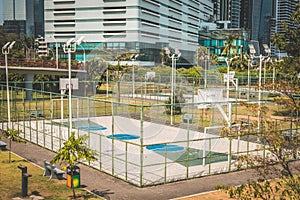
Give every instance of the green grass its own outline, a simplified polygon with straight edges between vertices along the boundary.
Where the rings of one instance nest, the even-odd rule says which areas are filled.
[[[49,177],[43,176],[43,170],[19,157],[13,154],[12,155],[12,162],[8,163],[8,151],[0,151],[0,180],[1,186],[0,195],[0,199],[11,199],[15,197],[22,197],[21,188],[21,172],[18,168],[19,165],[27,166],[27,172],[33,176],[28,179],[28,195],[38,195],[42,196],[47,200],[65,200],[72,196],[72,190],[66,186],[66,180],[49,180]],[[80,199],[90,199],[88,200],[97,199],[103,199],[101,198],[96,198],[91,194],[81,188],[77,188],[75,189],[77,197],[83,197]]]

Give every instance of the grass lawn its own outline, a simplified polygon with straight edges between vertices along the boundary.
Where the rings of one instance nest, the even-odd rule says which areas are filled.
[[[72,189],[66,186],[66,180],[49,180],[49,177],[43,176],[43,169],[36,166],[13,154],[12,155],[12,162],[8,164],[8,151],[0,151],[0,184],[1,182],[0,199],[4,200],[22,196],[21,187],[21,171],[18,167],[20,164],[27,167],[27,172],[33,176],[28,179],[28,195],[36,195],[43,196],[47,200],[63,200],[67,199],[72,196]],[[77,199],[87,199],[91,200],[96,199],[103,199],[101,198],[96,198],[91,194],[84,190],[80,188],[75,189],[77,197],[81,196],[82,198]]]

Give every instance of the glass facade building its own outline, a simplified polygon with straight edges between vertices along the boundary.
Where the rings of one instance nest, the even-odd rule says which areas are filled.
[[[3,18],[4,22],[3,25],[3,29],[4,33],[13,33],[21,35],[25,35],[36,38],[44,35],[44,0],[28,0],[24,1],[16,0],[3,0]]]

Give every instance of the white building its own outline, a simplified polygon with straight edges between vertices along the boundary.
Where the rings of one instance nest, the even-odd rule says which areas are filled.
[[[213,5],[211,0],[166,0],[162,1],[156,0],[60,0],[45,0],[45,35],[46,41],[53,44],[66,42],[69,38],[77,38],[84,36],[88,45],[83,44],[84,48],[98,47],[98,48],[135,50],[146,55],[142,58],[149,61],[160,62],[159,54],[163,47],[176,47],[180,49],[183,57],[192,63],[193,53],[198,45],[198,34],[200,22],[209,19],[213,16]]]

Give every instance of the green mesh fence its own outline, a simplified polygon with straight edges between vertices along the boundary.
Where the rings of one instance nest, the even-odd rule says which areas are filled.
[[[170,96],[168,89],[160,84],[153,84],[137,83],[134,96],[132,92],[132,85],[121,84],[121,92],[98,94],[88,97],[73,95],[71,104],[72,116],[72,127],[70,127],[69,116],[69,105],[68,94],[63,94],[38,90],[29,90],[19,87],[10,87],[11,124],[8,123],[6,90],[6,86],[0,85],[1,90],[0,129],[12,128],[22,131],[21,137],[50,150],[57,151],[69,137],[70,131],[74,131],[77,135],[87,135],[89,139],[87,145],[98,153],[97,161],[87,164],[95,168],[117,177],[140,187],[149,185],[153,185],[237,170],[235,164],[237,155],[254,153],[261,155],[265,153],[262,145],[251,134],[229,139],[220,136],[222,129],[227,122],[223,113],[231,112],[229,119],[236,124],[249,123],[249,111],[242,109],[238,103],[232,102],[195,102],[196,97],[192,95],[186,97],[185,103],[177,103],[173,104],[167,103]],[[298,129],[294,122],[285,122],[283,126],[279,119],[278,126],[283,129]],[[240,92],[232,90],[229,95],[233,98],[239,98]],[[192,88],[194,95],[198,95],[199,90]],[[190,86],[182,89],[183,93],[190,90]],[[169,112],[173,107],[175,115],[171,116]],[[31,99],[27,99],[29,94],[31,95]]]

